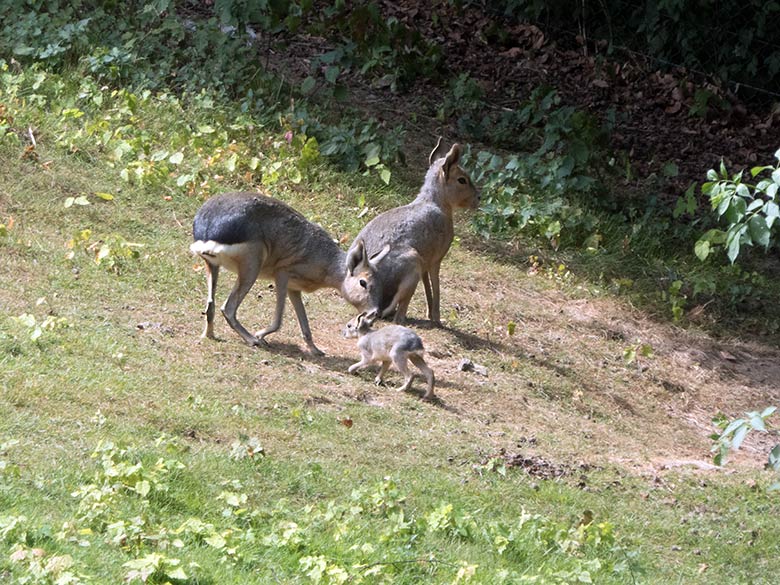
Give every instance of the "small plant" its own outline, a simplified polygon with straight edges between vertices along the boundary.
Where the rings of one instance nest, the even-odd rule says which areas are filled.
[[[29,333],[29,339],[35,342],[39,342],[44,335],[50,332],[70,327],[69,321],[64,317],[57,317],[49,315],[39,321],[34,315],[28,313],[24,313],[14,320],[27,329]]]
[[[641,343],[632,345],[624,349],[623,356],[623,360],[626,365],[637,364],[637,367],[641,365],[639,358],[650,359],[653,355],[653,350],[651,345],[646,343]]]
[[[265,451],[257,437],[249,437],[243,434],[239,436],[239,440],[232,442],[230,450],[230,458],[235,460],[248,459],[260,459],[266,455]]]
[[[771,432],[767,422],[777,411],[776,407],[772,406],[760,411],[747,412],[744,418],[729,420],[725,415],[721,414],[714,418],[713,423],[722,430],[709,436],[715,442],[711,449],[715,465],[726,465],[729,453],[740,448],[744,440],[750,432],[755,431],[766,433]],[[771,450],[768,456],[767,467],[776,471],[780,471],[780,444],[776,444]],[[780,490],[780,480],[770,486],[770,490]]]
[[[77,248],[81,248],[86,252],[94,255],[94,260],[96,264],[112,272],[119,273],[129,260],[136,260],[140,258],[140,249],[145,245],[138,243],[129,242],[119,235],[114,233],[103,240],[92,241],[92,230],[84,229],[77,232],[66,244],[70,251],[65,257],[72,261],[75,257]]]
[[[129,569],[124,580],[128,583],[139,581],[143,583],[149,582],[154,583],[165,583],[172,579],[184,581],[188,579],[187,575],[181,567],[181,560],[174,558],[170,558],[160,553],[150,553],[140,558],[125,562],[123,566]]]

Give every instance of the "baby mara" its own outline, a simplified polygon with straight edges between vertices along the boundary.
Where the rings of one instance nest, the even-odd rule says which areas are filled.
[[[407,360],[412,362],[423,374],[427,381],[427,389],[422,399],[430,401],[435,399],[434,390],[435,377],[432,369],[428,366],[423,357],[424,349],[421,338],[409,328],[398,325],[389,325],[377,330],[370,329],[378,315],[373,311],[368,314],[364,312],[349,321],[342,332],[345,338],[358,338],[358,347],[361,352],[361,360],[348,368],[348,373],[353,373],[362,368],[375,363],[381,363],[381,368],[375,379],[376,385],[381,385],[384,376],[392,362],[404,377],[404,384],[397,389],[404,392],[410,388],[414,377],[408,366]]]

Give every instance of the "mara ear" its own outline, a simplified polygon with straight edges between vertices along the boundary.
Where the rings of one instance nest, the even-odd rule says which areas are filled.
[[[379,315],[378,309],[373,309],[367,313],[362,313],[360,317],[365,322],[370,326],[375,322]]]
[[[390,249],[390,245],[386,244],[381,251],[376,254],[369,259],[369,263],[372,268],[376,269],[379,262],[389,253]]]
[[[451,167],[457,164],[460,158],[461,153],[461,149],[460,145],[456,143],[451,148],[445,157],[445,161],[442,167],[445,177],[448,180]]]
[[[438,152],[441,146],[443,138],[442,136],[439,136],[438,140],[435,147],[434,148],[431,152],[429,156],[429,167],[432,166],[433,162],[438,159],[437,155],[437,151]]]
[[[346,267],[350,276],[354,275],[354,270],[362,263],[367,263],[368,261],[366,254],[364,242],[361,238],[355,244],[348,254],[346,260]]]

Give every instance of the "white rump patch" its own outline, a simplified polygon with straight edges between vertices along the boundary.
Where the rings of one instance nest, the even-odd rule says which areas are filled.
[[[205,241],[201,240],[197,240],[190,245],[190,251],[194,254],[199,255],[212,264],[221,266],[231,271],[238,272],[238,263],[241,258],[246,257],[247,253],[251,253],[252,244],[248,243],[230,244],[224,244],[211,240]]]

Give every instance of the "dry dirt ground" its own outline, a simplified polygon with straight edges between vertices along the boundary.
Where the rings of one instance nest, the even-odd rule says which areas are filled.
[[[716,430],[711,419],[720,412],[732,417],[780,403],[780,349],[738,340],[716,340],[701,332],[656,322],[620,299],[597,294],[548,268],[529,270],[527,266],[489,259],[465,242],[451,251],[443,267],[443,329],[432,328],[424,318],[424,296],[418,291],[410,309],[412,325],[419,327],[438,381],[439,409],[449,425],[480,429],[483,455],[502,454],[508,459],[520,453],[531,453],[558,461],[578,459],[589,464],[614,463],[640,473],[687,469],[700,473],[727,473],[741,465],[760,469],[777,437],[752,434],[724,472],[712,467],[709,436]],[[445,40],[449,54],[457,55],[495,98],[501,89],[486,79],[507,80],[516,88],[546,80],[571,80],[562,89],[565,96],[596,112],[617,105],[628,113],[623,127],[616,130],[614,147],[628,149],[639,171],[647,173],[670,159],[680,163],[680,184],[705,175],[707,167],[729,152],[737,164],[752,164],[776,148],[780,129],[772,114],[748,113],[739,105],[726,120],[693,119],[685,115],[692,95],[676,90],[681,82],[671,74],[643,74],[638,63],[623,64],[614,79],[605,85],[601,71],[583,51],[561,51],[533,27],[516,27],[514,49],[473,47],[477,35],[457,35]],[[333,373],[334,385],[312,391],[311,402],[326,407],[334,401],[362,400],[381,408],[396,408],[403,399],[390,389],[372,386],[373,372],[362,375],[362,387],[337,383],[350,360],[327,357],[305,359],[306,370]],[[436,101],[434,91],[420,86],[405,96],[392,96],[364,85],[350,78],[352,98],[389,125],[408,117],[409,104]],[[322,292],[310,297],[314,338],[330,356],[358,356],[353,341],[334,336],[350,313],[322,311],[331,298]],[[270,66],[291,81],[309,75],[311,59],[329,48],[321,38],[294,38],[284,54],[271,54]],[[440,132],[456,140],[454,126],[420,115],[407,128],[408,161],[423,161],[433,137]],[[272,338],[295,356],[300,340],[289,314],[284,329]],[[645,344],[652,348],[652,355],[627,365],[623,358],[625,349]],[[458,368],[463,358],[486,367],[487,375]],[[517,324],[513,336],[508,333],[509,322]],[[398,375],[390,377],[390,386],[398,384]]]
[[[430,365],[436,370],[438,402],[420,407],[439,410],[436,420],[440,429],[452,429],[484,459],[503,455],[508,463],[535,467],[532,473],[543,476],[573,465],[615,465],[633,472],[655,476],[666,470],[727,474],[739,468],[760,469],[775,438],[754,434],[725,470],[713,467],[710,451],[713,416],[722,411],[731,417],[780,402],[780,349],[738,341],[716,341],[703,333],[653,321],[619,299],[593,294],[570,278],[565,279],[490,259],[462,244],[451,250],[442,269],[442,314],[446,326],[436,329],[425,318],[424,294],[418,289],[409,311],[410,323],[424,339]],[[298,367],[321,382],[302,388],[306,403],[314,408],[331,409],[338,418],[355,399],[382,410],[408,413],[410,396],[395,392],[401,377],[391,370],[385,387],[373,386],[374,367],[356,378],[347,376],[346,368],[360,357],[353,340],[336,335],[353,311],[332,292],[322,291],[306,296],[314,338],[326,357],[304,356],[298,329],[289,308],[281,331],[269,337],[270,349],[246,349],[220,318],[217,333],[224,341],[219,350],[257,352],[257,360],[267,351],[295,358]],[[249,298],[242,308],[247,324],[260,325],[270,317],[270,295],[263,294],[263,299]],[[623,350],[637,344],[650,344],[654,354],[626,365]],[[460,370],[463,358],[485,368],[485,372]],[[418,377],[412,391],[419,398],[425,385]],[[513,335],[509,335],[509,322],[517,324]],[[553,462],[551,469],[545,469],[544,461]],[[186,325],[191,334],[195,323]]]

